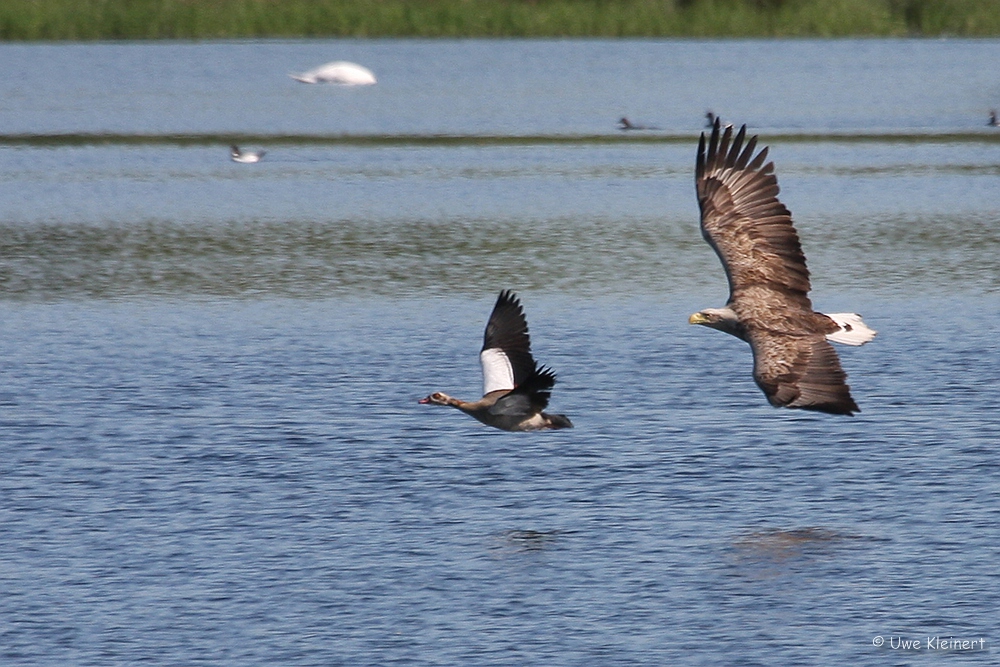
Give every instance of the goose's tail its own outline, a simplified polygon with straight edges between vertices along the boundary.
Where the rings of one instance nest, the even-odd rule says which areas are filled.
[[[559,414],[541,413],[546,422],[545,428],[554,429],[573,428],[573,425],[569,418],[564,415]]]

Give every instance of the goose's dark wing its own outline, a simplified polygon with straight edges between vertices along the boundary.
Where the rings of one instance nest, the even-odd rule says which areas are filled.
[[[541,367],[530,375],[511,392],[501,397],[489,410],[491,414],[527,417],[542,411],[547,407],[556,379],[555,373],[547,367]]]
[[[536,363],[531,353],[527,322],[521,305],[516,296],[510,290],[505,290],[500,293],[487,324],[484,335],[484,342],[480,356],[484,380],[484,395],[497,390],[510,390],[521,385],[536,369]]]

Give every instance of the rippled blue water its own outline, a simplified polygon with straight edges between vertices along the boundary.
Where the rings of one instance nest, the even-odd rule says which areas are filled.
[[[0,145],[0,661],[5,665],[775,665],[992,664],[996,650],[941,652],[926,646],[927,637],[998,641],[1000,480],[997,452],[1000,208],[1000,146],[981,125],[990,89],[976,77],[945,76],[998,50],[998,42],[279,42],[208,44],[0,45],[20,92],[0,95],[4,132],[339,132],[519,134],[604,131],[625,110],[606,101],[618,93],[636,101],[626,112],[692,135],[692,142],[331,145],[304,140],[274,145],[259,165],[234,165],[224,144]],[[685,323],[690,312],[725,300],[722,268],[698,235],[691,169],[700,114],[723,94],[759,129],[863,134],[872,130],[871,82],[907,66],[886,90],[882,104],[906,111],[908,131],[968,132],[960,138],[774,141],[772,155],[810,260],[817,308],[860,311],[880,336],[862,348],[839,348],[861,413],[850,419],[771,409],[750,378],[750,351],[738,340]],[[472,398],[481,387],[477,357],[486,315],[501,287],[522,294],[538,359],[560,374],[550,407],[573,418],[575,430],[529,434],[495,432],[456,412],[415,403],[433,389]],[[380,84],[365,91],[302,86],[283,75],[341,57],[375,68]],[[695,75],[696,64],[719,71],[764,52],[750,88],[790,91],[784,106]],[[689,68],[668,97],[648,79],[653,58]],[[92,92],[119,71],[162,74],[127,78],[105,97]],[[356,98],[355,125],[317,112],[323,103],[342,111]],[[482,63],[548,63],[547,67],[500,68],[476,79]],[[809,73],[821,67],[840,76],[837,86],[817,86]],[[483,89],[508,91],[508,104],[484,103]],[[438,111],[466,103],[446,123]],[[437,76],[449,63],[464,76]]]

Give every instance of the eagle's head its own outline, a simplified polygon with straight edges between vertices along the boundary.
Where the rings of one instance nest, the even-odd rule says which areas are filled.
[[[712,328],[725,332],[742,339],[745,338],[743,328],[735,312],[729,307],[723,308],[707,308],[693,314],[689,317],[689,323],[706,326]]]

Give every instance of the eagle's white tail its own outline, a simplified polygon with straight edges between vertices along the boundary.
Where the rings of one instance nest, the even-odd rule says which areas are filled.
[[[866,325],[862,320],[861,316],[855,313],[836,313],[827,315],[840,327],[839,331],[826,335],[827,340],[838,343],[855,346],[860,346],[870,341],[876,336],[877,332]]]

